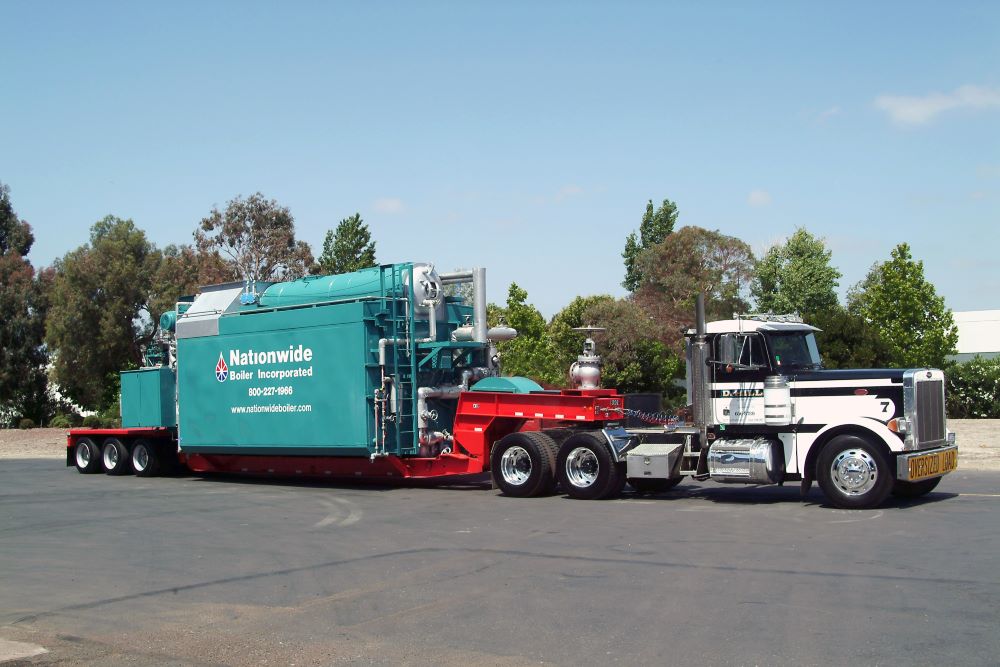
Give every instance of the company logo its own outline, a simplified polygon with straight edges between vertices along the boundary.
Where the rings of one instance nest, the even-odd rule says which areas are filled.
[[[216,377],[219,382],[224,382],[227,380],[229,373],[229,369],[223,357],[221,352],[215,370]]]

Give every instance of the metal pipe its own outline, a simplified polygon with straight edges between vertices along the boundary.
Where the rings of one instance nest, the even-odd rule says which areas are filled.
[[[442,285],[470,282],[473,280],[473,270],[466,270],[448,273],[438,274],[440,281]]]
[[[696,335],[703,341],[707,333],[707,329],[705,312],[704,293],[699,292],[696,298]]]
[[[428,337],[415,340],[419,343],[436,342],[437,338],[436,307],[434,303],[430,301],[426,301],[423,305],[428,308]]]
[[[486,288],[486,268],[476,268],[469,270],[438,274],[441,285],[455,284],[473,282],[473,332],[471,340],[481,343],[487,343],[487,311]]]
[[[487,343],[487,310],[486,287],[486,273],[485,268],[476,268],[472,270],[473,285],[474,331],[473,339],[477,342]]]
[[[432,398],[457,398],[461,392],[467,390],[473,374],[469,369],[462,372],[462,385],[448,385],[437,387],[418,387],[417,392],[418,439],[420,445],[433,445],[450,438],[440,431],[431,431],[429,427],[429,420],[435,417],[427,408],[427,399]]]
[[[394,345],[405,344],[405,339],[393,338],[381,338],[378,343],[378,351],[379,365],[384,369],[386,362],[386,347],[390,344]]]

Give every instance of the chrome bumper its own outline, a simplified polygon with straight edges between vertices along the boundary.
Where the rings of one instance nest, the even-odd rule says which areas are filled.
[[[957,466],[958,449],[956,444],[922,451],[901,453],[897,457],[897,479],[903,481],[917,481],[941,476],[954,470]]]

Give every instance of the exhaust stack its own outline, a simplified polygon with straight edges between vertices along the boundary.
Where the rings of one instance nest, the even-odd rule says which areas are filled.
[[[711,384],[712,376],[710,364],[711,360],[711,350],[707,338],[707,328],[705,314],[704,295],[699,293],[696,300],[696,335],[691,344],[690,367],[692,412],[695,426],[700,429],[703,446],[706,442],[708,424],[712,423],[711,396]]]

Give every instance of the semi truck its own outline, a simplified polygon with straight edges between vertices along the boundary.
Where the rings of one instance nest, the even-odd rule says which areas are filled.
[[[957,464],[957,444],[946,423],[943,372],[937,369],[828,370],[823,367],[813,327],[792,316],[754,315],[707,323],[699,296],[694,325],[685,335],[687,406],[681,418],[632,410],[618,391],[600,387],[601,362],[591,338],[571,370],[572,389],[546,390],[529,378],[502,376],[496,345],[518,333],[507,326],[487,326],[486,269],[441,273],[430,263],[410,262],[377,266],[351,273],[274,283],[244,282],[205,287],[160,317],[158,339],[145,350],[143,368],[121,372],[121,429],[70,429],[65,463],[83,473],[152,476],[180,468],[193,472],[374,479],[422,478],[489,473],[502,494],[523,498],[551,493],[558,488],[574,499],[616,498],[629,483],[637,493],[663,493],[686,479],[758,485],[799,482],[805,493],[816,480],[832,506],[870,509],[893,495],[913,498],[930,492]],[[448,294],[450,285],[471,284],[471,301]]]

